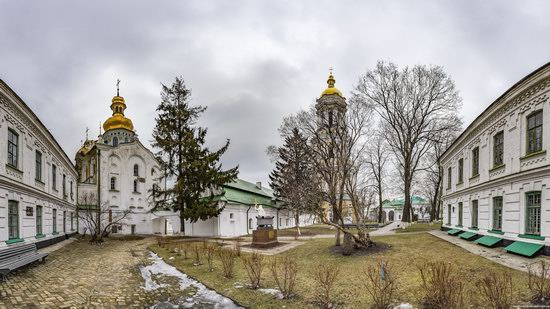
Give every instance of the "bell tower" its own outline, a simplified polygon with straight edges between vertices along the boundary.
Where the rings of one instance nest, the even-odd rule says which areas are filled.
[[[321,94],[321,96],[315,101],[317,102],[315,106],[318,118],[321,123],[321,127],[331,129],[343,122],[347,107],[346,99],[343,96],[340,90],[335,87],[335,80],[331,67],[327,82],[328,86]]]

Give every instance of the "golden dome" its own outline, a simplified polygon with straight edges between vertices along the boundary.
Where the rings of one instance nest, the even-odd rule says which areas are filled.
[[[124,116],[124,110],[126,109],[126,105],[123,97],[117,95],[117,96],[113,97],[111,106],[110,106],[113,112],[112,116],[105,121],[103,125],[104,132],[115,129],[125,129],[131,131],[135,130],[134,129],[132,121]]]
[[[340,90],[339,90],[334,86],[335,84],[335,80],[331,69],[331,71],[327,80],[328,88],[324,90],[321,94],[321,96],[335,94],[339,95],[340,97],[344,97],[343,96]]]

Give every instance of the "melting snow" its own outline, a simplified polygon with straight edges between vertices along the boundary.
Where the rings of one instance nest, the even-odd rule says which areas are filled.
[[[283,294],[277,289],[270,289],[264,288],[266,289],[258,289],[258,291],[266,294],[270,294],[276,296],[277,299],[283,299]]]
[[[170,276],[178,278],[180,283],[180,289],[183,290],[192,287],[196,289],[196,293],[188,297],[179,299],[176,304],[163,302],[153,306],[152,308],[176,308],[180,306],[187,308],[198,306],[204,308],[222,308],[227,309],[240,308],[231,300],[207,288],[201,283],[189,277],[164,261],[161,257],[151,252],[149,258],[153,263],[150,265],[140,267],[141,274],[145,281],[144,289],[148,291],[154,290],[167,285],[157,283],[152,279],[152,275],[159,275]]]

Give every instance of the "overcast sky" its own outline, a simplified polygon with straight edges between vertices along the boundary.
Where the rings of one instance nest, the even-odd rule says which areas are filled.
[[[167,84],[180,74],[193,91],[193,103],[209,106],[200,123],[209,127],[208,143],[215,147],[221,146],[227,137],[232,145],[222,160],[227,167],[239,165],[241,179],[266,182],[272,166],[265,154],[267,145],[280,143],[277,130],[283,117],[308,107],[326,87],[327,70],[333,66],[337,86],[348,98],[360,75],[380,60],[392,61],[401,66],[419,64],[440,64],[455,81],[464,101],[461,112],[466,126],[495,99],[521,78],[550,60],[550,1],[410,1],[187,1],[16,1],[0,0],[0,77],[29,105],[72,159],[85,135],[85,128],[89,127],[91,136],[98,136],[100,123],[110,116],[110,100],[116,92],[115,81],[121,79],[121,94],[127,102],[126,116],[132,119],[141,141],[149,147],[161,82]]]

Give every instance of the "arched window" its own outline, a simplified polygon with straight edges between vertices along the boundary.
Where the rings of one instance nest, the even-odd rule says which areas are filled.
[[[110,190],[116,190],[116,177],[111,177],[110,182]]]
[[[135,180],[133,182],[133,192],[138,192],[138,182],[139,181]]]
[[[114,147],[118,146],[118,138],[117,137],[113,137],[113,138],[112,142]]]
[[[248,226],[250,226],[247,228],[252,229],[253,227],[252,228],[253,220],[252,218],[249,218]]]
[[[133,168],[133,172],[134,176],[137,176],[135,177],[139,176],[139,168],[138,164],[135,164]]]
[[[155,171],[153,170],[155,169],[151,168],[151,176],[154,176]]]

